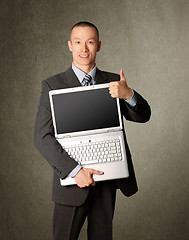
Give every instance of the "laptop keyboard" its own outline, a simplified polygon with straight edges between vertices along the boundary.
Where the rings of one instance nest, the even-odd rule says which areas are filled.
[[[74,159],[78,162],[83,165],[88,164],[102,163],[109,162],[121,161],[122,159],[122,155],[121,151],[120,140],[114,140],[105,141],[97,142],[90,142],[87,144],[77,145],[73,145],[64,147],[65,151]]]

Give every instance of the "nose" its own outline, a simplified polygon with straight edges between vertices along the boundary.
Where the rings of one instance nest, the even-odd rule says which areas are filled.
[[[86,43],[83,43],[82,46],[82,50],[83,52],[88,51],[88,47]]]

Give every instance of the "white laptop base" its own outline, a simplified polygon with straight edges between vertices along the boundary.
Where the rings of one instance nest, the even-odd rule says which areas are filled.
[[[97,134],[94,136],[85,136],[81,143],[80,138],[80,137],[74,139],[71,144],[67,140],[63,139],[57,139],[64,149],[71,145],[81,145],[92,146],[92,149],[94,149],[94,154],[98,154],[95,158],[95,160],[91,159],[86,159],[85,161],[81,160],[81,162],[79,161],[83,167],[88,168],[90,168],[104,172],[104,174],[102,175],[93,175],[93,179],[96,181],[103,181],[113,179],[118,179],[128,177],[129,175],[127,163],[127,159],[125,158],[126,154],[127,153],[123,152],[125,148],[122,146],[115,150],[114,144],[118,146],[118,141],[121,145],[125,144],[124,143],[123,134],[123,131],[113,132],[105,135],[101,134]],[[99,155],[99,152],[95,147],[95,146],[98,141],[103,143],[105,149],[106,149],[107,141],[109,142],[112,149],[113,149],[110,153],[106,155],[106,158],[101,158],[101,151]],[[68,185],[72,185],[76,184],[75,179],[69,176],[64,179],[60,179],[60,183],[64,186]],[[90,163],[90,161],[92,162],[94,163]]]

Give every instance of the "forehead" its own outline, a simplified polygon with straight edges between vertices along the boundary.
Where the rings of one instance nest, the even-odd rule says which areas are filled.
[[[70,38],[72,39],[76,38],[85,39],[85,38],[87,39],[91,38],[96,39],[98,39],[98,35],[96,29],[92,27],[88,26],[77,26],[73,28],[70,34]]]

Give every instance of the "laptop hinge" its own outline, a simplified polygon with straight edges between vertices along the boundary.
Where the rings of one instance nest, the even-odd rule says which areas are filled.
[[[60,139],[71,138],[73,136],[67,135],[66,136],[58,137],[55,139]]]
[[[107,133],[116,132],[120,131],[120,128],[119,130],[111,129],[112,130],[108,130]]]

